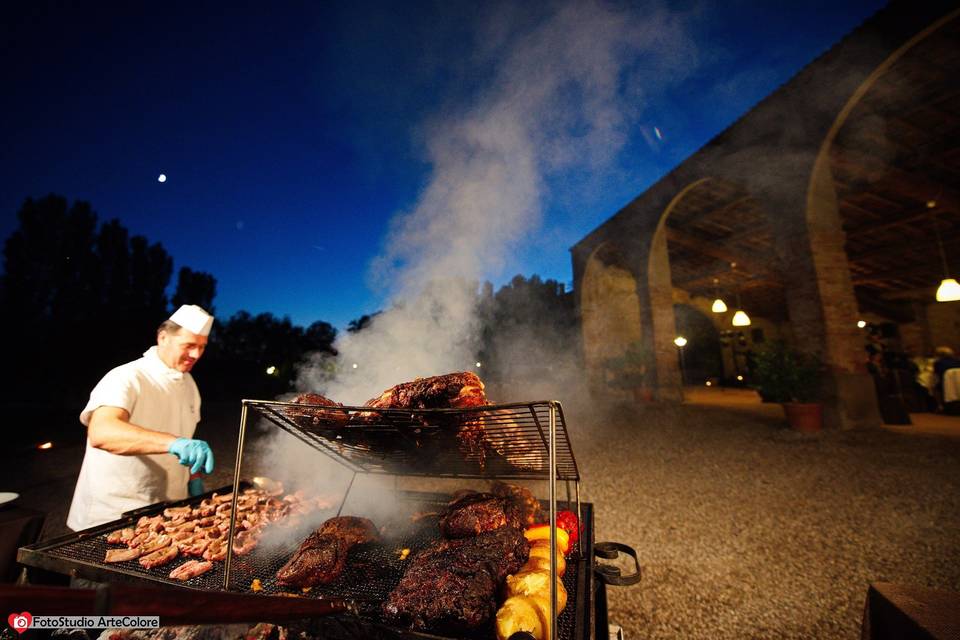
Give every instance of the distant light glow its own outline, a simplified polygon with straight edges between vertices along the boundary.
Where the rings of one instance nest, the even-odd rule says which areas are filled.
[[[662,141],[663,137],[661,132],[658,127],[654,126],[654,132],[657,139]]]
[[[723,313],[727,311],[727,307],[725,303],[722,299],[718,298],[714,300],[711,308],[712,312],[717,313]]]
[[[732,319],[732,326],[747,326],[751,325],[751,320],[745,312],[741,310],[737,310]]]
[[[688,342],[686,338],[682,336],[678,336],[674,339],[674,343],[676,346],[681,348],[685,346]]]
[[[737,375],[736,378],[739,381],[743,381],[744,379],[745,378],[741,375]]]
[[[934,200],[928,200],[926,204],[927,208],[933,209],[937,206],[937,202]]]
[[[358,368],[358,364],[357,363],[353,363],[352,366],[353,369],[357,369]]]
[[[167,178],[166,175],[161,173],[158,178],[158,182],[162,183],[166,182]]]
[[[857,327],[862,329],[865,328],[867,323],[863,320],[859,320],[857,323]]]
[[[712,382],[709,380],[707,380],[705,384],[709,387],[712,386]]]
[[[475,367],[480,368],[482,365],[483,364],[479,361],[478,361],[476,362],[475,363]]]
[[[53,443],[48,441],[38,446],[38,449],[45,450],[51,449],[53,447]]]
[[[277,368],[274,366],[269,366],[266,370],[267,375],[273,375],[277,372]]]

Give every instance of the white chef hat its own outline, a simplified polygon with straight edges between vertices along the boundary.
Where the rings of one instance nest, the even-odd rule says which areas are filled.
[[[205,310],[196,305],[183,305],[168,319],[171,321],[191,332],[195,334],[205,336],[209,335],[214,320],[213,316],[209,315]]]

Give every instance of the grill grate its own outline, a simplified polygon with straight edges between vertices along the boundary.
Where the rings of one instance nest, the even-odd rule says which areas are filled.
[[[464,477],[514,479],[549,479],[549,445],[548,438],[551,409],[556,411],[556,480],[579,480],[579,473],[569,440],[561,406],[556,402],[540,402],[451,409],[404,410],[361,407],[325,407],[276,401],[244,400],[243,404],[271,422],[316,449],[334,458],[355,472],[438,477]]]
[[[298,546],[301,539],[283,547],[257,548],[249,555],[235,558],[231,572],[231,591],[249,592],[253,579],[260,578],[263,594],[294,594],[304,597],[348,598],[365,601],[383,602],[402,577],[407,562],[400,560],[399,549],[409,548],[411,556],[438,538],[436,519],[428,518],[416,523],[384,522],[386,533],[384,544],[361,545],[351,549],[347,568],[339,580],[332,584],[314,586],[307,594],[297,589],[277,585],[274,576]],[[65,572],[75,571],[79,575],[93,578],[121,574],[133,579],[210,591],[223,590],[224,562],[215,562],[213,570],[184,582],[172,580],[168,577],[170,571],[185,560],[179,558],[164,567],[145,569],[135,560],[111,565],[103,562],[106,549],[118,547],[106,544],[105,535],[128,525],[127,520],[97,528],[96,535],[80,534],[59,539],[59,543],[29,547],[32,553],[20,557],[23,564],[35,564],[37,556],[47,556]],[[574,640],[583,637],[577,630],[590,627],[589,594],[582,592],[589,589],[591,563],[586,559],[570,560],[563,582],[568,594],[568,604],[558,617],[557,639]],[[440,510],[446,503],[446,497],[436,495],[432,500],[424,498],[424,494],[398,494],[409,506],[409,512]],[[592,505],[582,502],[586,558],[592,557]],[[477,631],[471,638],[494,637],[491,628]],[[367,623],[386,624],[378,616],[365,618]],[[144,515],[160,512],[167,505],[162,505]],[[412,636],[437,637],[405,631]],[[50,569],[51,560],[41,563]]]

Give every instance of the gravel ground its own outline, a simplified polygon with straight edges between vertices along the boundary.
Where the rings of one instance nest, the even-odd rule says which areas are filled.
[[[719,408],[677,406],[645,409],[633,417],[580,428],[570,419],[575,451],[581,464],[585,497],[596,504],[596,538],[627,542],[637,550],[645,573],[638,587],[610,588],[610,620],[622,625],[629,638],[858,638],[868,583],[886,581],[960,591],[960,441],[903,435],[883,431],[825,432],[816,437],[802,436],[783,427],[782,419]]]
[[[886,431],[826,432],[816,437],[800,436],[784,428],[775,413],[735,411],[716,407],[674,406],[624,409],[607,421],[568,413],[573,448],[581,468],[583,498],[596,504],[596,539],[622,541],[638,550],[644,574],[638,586],[609,589],[611,621],[623,626],[628,638],[858,638],[867,585],[883,581],[960,590],[960,440],[895,434]],[[82,456],[80,425],[53,450],[9,449],[1,454],[0,490],[20,492],[19,504],[47,511],[44,539],[65,532],[64,521]],[[239,406],[207,407],[199,436],[211,440],[219,466],[207,487],[231,483]]]

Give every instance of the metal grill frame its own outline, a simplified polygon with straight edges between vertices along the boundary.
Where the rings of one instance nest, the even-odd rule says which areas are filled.
[[[148,570],[138,566],[136,560],[111,565],[102,561],[104,551],[110,547],[105,540],[106,534],[133,525],[142,516],[153,516],[172,506],[194,506],[214,492],[203,495],[170,503],[161,503],[130,512],[118,520],[76,533],[72,533],[22,548],[18,552],[18,561],[25,565],[60,573],[106,582],[116,581],[167,586],[198,591],[220,590],[225,564],[219,561],[211,572],[184,582],[171,580],[167,575],[171,567],[167,566]],[[571,597],[567,607],[559,616],[556,628],[561,640],[586,640],[590,638],[595,616],[593,562],[594,549],[593,508],[590,503],[583,503],[584,519],[582,554],[568,561],[568,569],[562,580]],[[348,616],[324,616],[310,622],[319,637],[352,640],[367,640],[371,638],[415,638],[419,640],[449,640],[452,637],[394,627],[385,622],[367,618],[353,619]],[[400,498],[413,504],[443,505],[449,497],[445,494],[407,491],[398,491]],[[363,587],[339,588],[321,587],[312,589],[309,596],[364,598]],[[258,569],[259,575],[276,570],[296,547],[294,543],[289,549],[273,551],[273,558]],[[391,549],[378,550],[371,548],[364,551],[356,564],[361,565],[393,553]],[[264,593],[274,594],[285,590],[265,580]],[[363,577],[363,566],[353,566],[357,577]],[[249,585],[238,586],[230,591],[248,592]],[[216,493],[228,493],[233,487],[217,488]],[[470,640],[479,640],[481,633],[464,636]],[[402,567],[394,566],[395,577],[402,575]],[[395,542],[411,543],[413,539],[400,537]],[[249,580],[251,575],[244,574],[243,581]]]
[[[457,409],[386,409],[352,406],[326,406],[277,401],[243,399],[233,486],[239,486],[249,409],[253,409],[270,422],[354,472],[339,508],[345,503],[358,473],[389,473],[393,475],[423,475],[434,477],[547,480],[549,491],[548,523],[555,523],[557,514],[556,481],[567,481],[568,503],[570,480],[575,484],[577,517],[582,522],[578,468],[572,451],[560,402],[556,400],[481,406]],[[524,441],[512,446],[505,455],[528,461],[533,456],[539,463],[535,469],[517,469],[514,474],[499,468],[488,468],[484,458],[471,459],[470,452],[463,456],[457,435],[464,426],[477,425],[500,437],[500,443],[510,442],[531,423],[536,427]],[[409,457],[397,455],[397,445],[412,441],[417,445],[430,439],[440,453],[454,451],[460,456],[446,455],[441,466],[424,471],[411,468]],[[550,527],[550,586],[551,620],[558,619],[557,561],[556,527]],[[227,591],[230,586],[239,492],[234,492],[232,504],[223,587]],[[355,435],[364,448],[351,450],[356,456],[344,457],[343,452]],[[557,640],[557,623],[550,626],[550,640]],[[558,465],[558,447],[562,447],[563,475]],[[582,540],[578,551],[583,555]],[[545,433],[542,418],[547,420]]]

